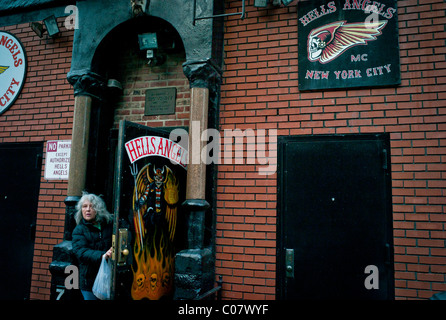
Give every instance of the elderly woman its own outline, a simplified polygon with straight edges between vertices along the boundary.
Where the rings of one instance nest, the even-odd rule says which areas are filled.
[[[113,223],[113,216],[107,211],[105,203],[99,196],[85,192],[77,204],[75,218],[77,225],[74,230],[72,237],[73,251],[79,262],[80,274],[80,288],[85,300],[94,300],[98,299],[92,294],[92,288],[103,256],[107,259],[111,257],[112,250],[111,245],[112,241]]]

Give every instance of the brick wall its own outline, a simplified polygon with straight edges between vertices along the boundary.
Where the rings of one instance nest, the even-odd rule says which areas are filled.
[[[225,60],[221,105],[221,129],[257,129],[266,128],[278,129],[278,135],[337,134],[383,132],[390,132],[391,140],[395,262],[395,291],[397,299],[427,298],[437,292],[446,290],[446,164],[446,87],[445,4],[443,0],[416,0],[398,1],[399,34],[402,84],[395,88],[370,88],[307,92],[298,92],[297,31],[298,25],[296,0],[289,7],[264,10],[253,8],[253,0],[247,0],[247,17],[243,21],[236,16],[227,18],[225,25]],[[224,276],[223,296],[227,298],[264,299],[275,298],[276,256],[276,175],[259,176],[253,165],[234,165],[219,166],[217,224],[217,252],[216,273]],[[241,1],[226,0],[227,13],[241,11]]]
[[[146,59],[138,52],[136,52],[132,49],[125,52],[117,63],[121,71],[119,73],[122,77],[121,81],[123,88],[123,95],[115,111],[115,126],[118,126],[119,121],[123,119],[152,127],[162,127],[187,126],[189,122],[190,102],[190,94],[189,81],[183,72],[182,65],[185,61],[185,57],[184,53],[170,54],[166,56],[166,62],[159,66],[149,66]],[[144,116],[145,96],[146,89],[164,88],[166,87],[176,87],[177,90],[175,114],[169,115]]]
[[[73,121],[74,100],[73,89],[66,78],[71,66],[73,31],[68,31],[63,25],[63,19],[59,19],[59,27],[62,32],[60,36],[50,40],[45,34],[41,40],[30,28],[28,23],[0,28],[14,34],[24,45],[28,61],[28,67],[26,81],[21,93],[13,106],[0,117],[0,143],[17,142],[44,142],[44,156],[41,174],[41,180],[37,216],[36,237],[34,251],[31,291],[31,299],[49,299],[50,293],[51,275],[48,268],[52,260],[52,247],[61,242],[63,237],[65,214],[64,200],[66,196],[67,181],[48,181],[44,179],[46,142],[50,140],[70,140]],[[189,83],[182,70],[182,64],[185,60],[184,54],[172,54],[167,56],[166,63],[158,67],[149,67],[146,60],[138,54],[129,51],[125,53],[117,63],[116,67],[121,69],[120,74],[125,76],[121,80],[124,89],[123,96],[115,110],[115,126],[123,119],[154,127],[175,126],[187,126],[189,121],[190,99]],[[177,87],[175,115],[144,116],[145,90],[164,87]]]
[[[297,88],[297,0],[285,8],[260,10],[253,7],[253,0],[247,0],[247,16],[243,21],[236,16],[225,18],[225,61],[221,105],[221,129],[277,129],[280,135],[329,134],[387,132],[391,135],[392,161],[396,295],[399,299],[427,298],[436,292],[446,290],[446,261],[445,196],[446,120],[445,3],[441,0],[416,0],[398,1],[402,85],[396,88],[371,88],[309,92],[300,92]],[[277,175],[261,176],[257,173],[258,164],[234,164],[219,165],[217,209],[217,250],[216,273],[224,276],[223,296],[227,298],[262,299],[275,299],[276,255],[276,209]],[[65,29],[60,21],[61,36],[55,39],[39,38],[30,30],[28,23],[0,28],[15,34],[25,46],[29,66],[25,85],[20,96],[12,107],[0,117],[0,143],[71,139],[72,115],[74,102],[73,91],[65,78],[70,67],[73,33]],[[190,94],[188,83],[182,71],[183,55],[168,57],[167,63],[161,67],[147,68],[142,60],[130,54],[122,59],[124,96],[116,111],[116,122],[122,118],[152,126],[177,126],[188,125]],[[46,181],[43,177],[45,162],[44,158],[39,198],[31,294],[31,299],[49,299],[50,267],[53,246],[61,241],[63,234],[66,188],[66,181]],[[144,89],[166,86],[177,86],[176,115],[143,116]],[[241,11],[241,0],[226,0],[227,12]]]
[[[31,289],[31,299],[49,299],[51,276],[49,270],[49,265],[52,260],[52,252],[53,246],[62,240],[64,227],[65,213],[66,181],[48,181],[44,179],[45,156],[46,140],[71,140],[71,134],[74,99],[72,86],[66,81],[66,76],[70,68],[73,36],[73,32],[64,28],[62,23],[59,19],[59,27],[62,33],[58,38],[48,40],[45,34],[41,40],[31,29],[28,23],[0,28],[0,30],[12,33],[21,41],[25,48],[28,61],[28,66],[25,84],[19,97],[15,102],[5,113],[0,116],[0,143],[16,142],[20,143],[33,142],[44,142],[44,158],[42,168],[37,217]]]

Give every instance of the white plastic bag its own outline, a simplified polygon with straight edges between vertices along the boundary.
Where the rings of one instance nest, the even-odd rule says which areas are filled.
[[[102,261],[92,289],[93,294],[100,300],[110,300],[111,294],[111,266],[109,260],[102,257]]]

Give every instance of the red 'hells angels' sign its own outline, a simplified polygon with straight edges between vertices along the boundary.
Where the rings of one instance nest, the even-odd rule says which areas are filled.
[[[401,81],[400,72],[397,15],[397,0],[382,0],[378,1],[364,0],[353,0],[315,1],[299,2],[298,17],[299,90],[310,90],[353,87],[398,85]]]
[[[0,32],[0,114],[4,113],[14,102],[19,95],[24,83],[26,71],[26,59],[25,52],[22,45],[18,39],[10,33],[4,32]]]

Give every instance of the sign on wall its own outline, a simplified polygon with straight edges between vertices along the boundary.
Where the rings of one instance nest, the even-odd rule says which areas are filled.
[[[18,39],[14,35],[0,30],[0,115],[4,113],[15,101],[19,95],[25,81],[26,69],[26,65],[27,63],[24,48]]]
[[[145,110],[144,115],[162,115],[175,114],[176,98],[176,87],[170,87],[166,88],[147,89],[145,92]]]
[[[299,71],[299,90],[311,90],[356,87],[384,86],[395,85],[401,83],[400,72],[397,13],[397,0],[382,0],[378,1],[364,0],[320,0],[318,1],[307,1],[298,3],[298,49]]]
[[[58,140],[56,141],[48,141],[47,144],[46,151],[45,174],[44,176],[46,180],[68,180],[69,168],[71,149],[71,140]]]

